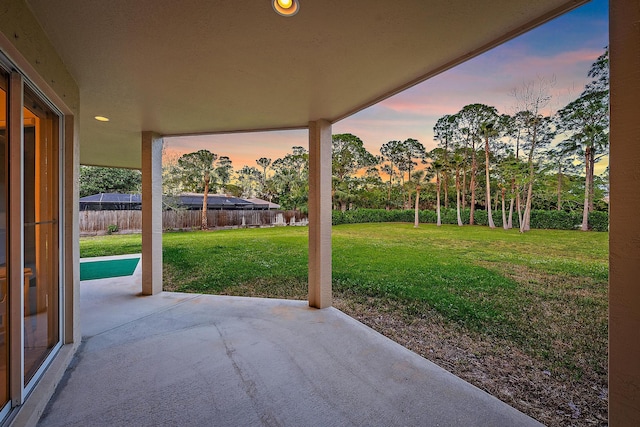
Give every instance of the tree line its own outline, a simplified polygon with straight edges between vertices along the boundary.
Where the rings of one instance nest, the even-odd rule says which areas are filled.
[[[469,209],[468,223],[473,224],[476,209],[486,210],[489,227],[494,228],[493,212],[501,211],[503,228],[512,228],[515,215],[521,231],[529,230],[532,209],[574,211],[582,209],[582,230],[588,230],[589,212],[608,209],[604,199],[608,187],[608,167],[600,177],[594,173],[596,164],[608,155],[609,133],[609,75],[608,49],[592,65],[588,73],[591,80],[578,97],[553,114],[547,113],[553,81],[544,79],[529,83],[513,91],[516,107],[513,114],[500,113],[495,107],[479,103],[466,105],[458,113],[441,116],[433,128],[436,147],[428,151],[420,141],[413,138],[389,141],[381,146],[378,154],[369,152],[360,138],[350,133],[332,135],[332,196],[334,209],[344,211],[360,208],[379,209],[415,209],[416,227],[419,210],[430,209],[436,211],[438,226],[441,222],[440,208],[456,208],[458,225],[463,225],[461,210]],[[307,205],[309,156],[306,148],[297,146],[287,155],[274,160],[264,156],[255,160],[255,166],[246,165],[235,172],[230,158],[204,150],[186,154],[164,165],[163,180],[165,194],[189,191],[207,194],[211,191],[245,197],[258,197],[279,204],[284,208],[305,210]]]

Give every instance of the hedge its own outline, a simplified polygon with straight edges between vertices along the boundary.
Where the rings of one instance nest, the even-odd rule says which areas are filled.
[[[356,223],[381,222],[414,222],[414,210],[357,209],[348,211],[333,211],[332,220],[333,225]],[[531,214],[530,228],[545,229],[562,229],[566,230],[579,229],[582,222],[582,212],[576,212],[533,210]],[[592,212],[589,216],[589,228],[594,231],[608,231],[608,212]],[[441,210],[441,223],[446,224],[457,224],[457,218],[456,209],[442,209]],[[436,211],[429,210],[427,211],[419,211],[419,223],[437,223]],[[488,225],[486,210],[476,210],[474,214],[474,224],[479,225]],[[502,227],[502,214],[500,210],[492,213],[496,227]],[[464,224],[469,224],[470,213],[469,209],[462,209],[461,218]],[[513,213],[513,228],[519,227],[517,212]]]

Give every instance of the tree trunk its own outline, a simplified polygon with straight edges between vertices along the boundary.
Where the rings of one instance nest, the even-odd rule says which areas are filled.
[[[401,173],[400,178],[401,176],[400,183],[400,188],[402,195],[402,209],[407,209],[407,202],[405,188],[404,183],[405,185],[404,177],[404,173]]]
[[[530,212],[531,208],[532,186],[532,178],[530,173],[528,186],[527,191],[527,195],[525,201],[525,206],[523,214],[520,220],[520,232],[525,232],[530,230]]]
[[[524,213],[520,228],[520,232],[525,232],[530,230],[530,219],[532,199],[532,187],[533,185],[532,178],[531,176],[528,186],[527,196]]]
[[[590,169],[590,150],[588,146],[585,152],[585,192],[584,196],[583,217],[581,227],[581,231],[588,231],[588,223],[590,191],[589,185]]]
[[[392,183],[393,171],[391,171],[389,175],[389,181],[388,194],[387,205],[387,209],[388,211],[391,207],[391,195]]]
[[[476,181],[475,181],[477,170],[477,165],[475,151],[475,147],[473,147],[472,158],[472,163],[470,183],[471,198],[470,205],[470,217],[469,224],[474,226],[474,216],[476,199],[475,198],[475,193]]]
[[[558,162],[558,174],[557,195],[557,209],[558,211],[562,210],[562,202],[561,198],[562,188],[562,169],[561,164],[562,163]]]
[[[530,178],[527,190],[527,195],[525,203],[525,207],[524,212],[522,216],[520,227],[520,232],[525,232],[530,230],[530,218],[532,198],[532,182],[531,178]]]
[[[589,151],[589,155],[590,159],[589,160],[590,164],[589,175],[589,212],[594,212],[594,178],[595,158],[592,146]]]
[[[456,196],[457,214],[457,218],[458,226],[463,226],[463,223],[461,217],[461,209],[460,205],[461,205],[460,183],[460,173],[459,169],[456,169]]]
[[[444,160],[444,167],[447,168],[443,171],[444,185],[444,206],[446,210],[448,207],[448,194],[449,178],[448,167],[449,169],[448,156],[448,147],[449,143],[448,138],[445,139]]]
[[[201,223],[201,230],[208,230],[208,222],[207,218],[208,206],[207,207],[208,200],[209,186],[210,178],[208,172],[204,178],[204,190],[202,210]]]
[[[502,215],[503,229],[507,230],[508,226],[506,216],[506,208],[505,204],[506,188],[502,187],[501,197],[502,201]]]
[[[529,151],[528,163],[529,167],[529,174],[527,195],[524,214],[521,220],[520,228],[520,232],[530,231],[530,219],[532,200],[532,190],[534,177],[534,173],[533,156],[535,148],[536,142],[536,136],[537,132],[535,128],[534,131],[531,147]]]
[[[448,176],[447,172],[445,172],[443,173],[444,183],[444,207],[445,209],[448,208]]]
[[[466,208],[466,181],[467,177],[465,168],[463,167],[462,181],[461,196],[461,203],[462,209]]]
[[[516,189],[515,178],[513,178],[511,184],[511,191],[510,204],[508,222],[508,227],[509,229],[513,228],[513,214],[514,200],[514,196],[516,193]]]
[[[486,206],[488,222],[488,226],[493,229],[495,226],[492,216],[491,200],[490,189],[490,155],[488,137],[487,135],[485,138],[485,157],[486,165],[485,169],[486,185]]]
[[[420,187],[418,186],[417,185],[416,190],[415,208],[414,219],[414,228],[418,228],[419,226],[419,205]]]
[[[516,208],[519,220],[519,225],[521,225],[523,221],[522,214],[522,205],[521,207],[522,202],[519,191],[518,189],[516,192]]]
[[[513,227],[513,213],[514,201],[514,197],[511,197],[510,199],[510,203],[508,219],[508,223],[507,227],[508,229],[512,229]]]
[[[436,174],[437,194],[437,208],[436,206],[437,214],[437,226],[441,226],[441,215],[440,206],[441,202],[440,198],[441,190],[441,182],[440,178],[438,174]]]

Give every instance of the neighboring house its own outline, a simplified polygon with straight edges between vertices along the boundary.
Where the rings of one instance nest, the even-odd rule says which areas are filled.
[[[584,3],[580,0],[390,1],[352,0],[348,2],[301,0],[300,12],[289,19],[275,14],[268,2],[191,1],[188,5],[173,1],[3,0],[0,9],[0,171],[0,233],[6,249],[0,267],[0,419],[14,425],[34,425],[81,343],[79,299],[78,173],[80,164],[142,169],[143,253],[141,288],[143,296],[162,292],[161,191],[163,137],[246,131],[308,129],[309,141],[309,306],[320,308],[331,307],[331,130],[334,123],[469,59]],[[634,173],[640,163],[640,131],[637,101],[640,97],[640,75],[638,67],[640,9],[636,1],[610,0],[611,122],[611,188],[609,300],[609,425],[640,425],[640,247],[640,223],[633,217],[640,209],[640,174]]]
[[[207,200],[207,210],[264,210],[265,207],[257,205],[245,199],[232,196],[222,195],[208,195]],[[202,210],[204,194],[188,193],[172,197],[167,197],[165,204],[167,208],[175,207],[190,210]]]
[[[142,205],[141,194],[104,193],[101,193],[83,197],[79,199],[79,211],[121,210],[140,210]]]
[[[95,211],[102,210],[140,210],[142,207],[142,199],[141,194],[100,193],[88,196],[79,199],[79,210],[84,211],[91,210]],[[224,195],[208,195],[207,210],[258,210],[276,209],[280,206],[258,199],[245,199]],[[163,199],[164,205],[164,209],[170,209],[177,208],[189,210],[201,210],[203,205],[203,194],[191,193],[188,193],[175,196],[165,196]]]
[[[255,205],[262,206],[266,206],[266,209],[273,210],[277,210],[281,208],[282,207],[278,204],[274,203],[261,199],[257,198],[248,198],[244,200],[246,200],[254,204]]]

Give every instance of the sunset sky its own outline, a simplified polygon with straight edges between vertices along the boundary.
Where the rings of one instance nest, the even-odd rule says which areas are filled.
[[[433,140],[433,126],[440,116],[457,113],[463,106],[473,103],[482,103],[494,106],[502,113],[513,113],[515,100],[511,93],[523,84],[540,78],[555,79],[556,83],[552,90],[554,96],[550,108],[554,112],[579,95],[588,79],[587,73],[591,65],[608,44],[608,0],[592,0],[591,2],[534,30],[461,65],[334,124],[332,128],[333,133],[351,133],[357,135],[374,155],[378,154],[381,145],[391,140],[417,139],[430,149],[436,146]],[[230,156],[236,171],[244,165],[256,166],[255,159],[268,156],[274,160],[287,154],[294,145],[308,147],[308,132],[304,130],[293,131],[269,132],[171,138],[165,139],[166,153],[173,156],[205,148],[221,156]]]

